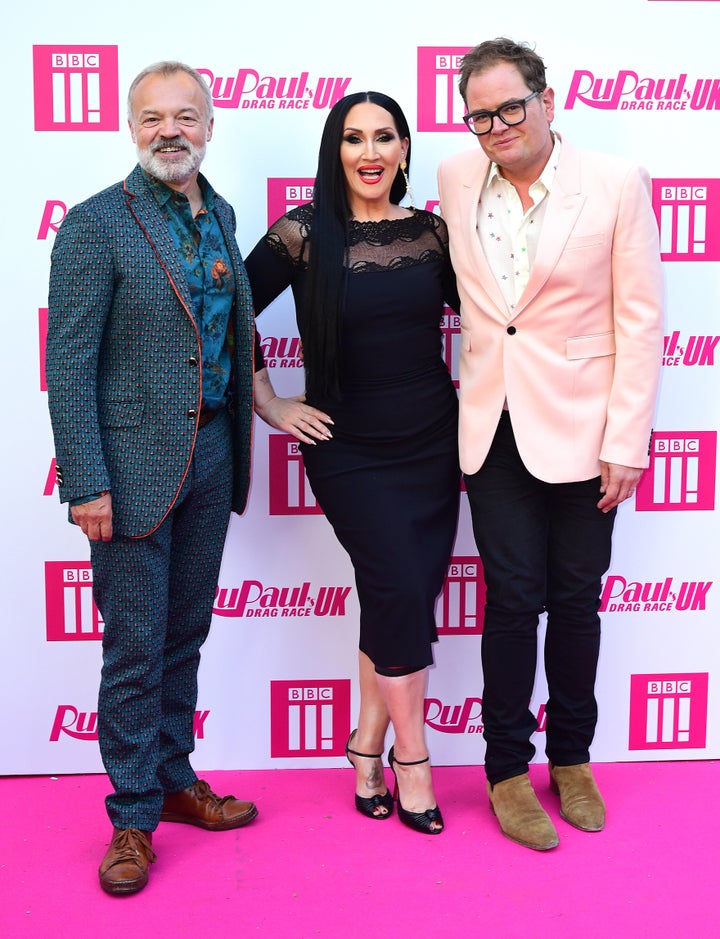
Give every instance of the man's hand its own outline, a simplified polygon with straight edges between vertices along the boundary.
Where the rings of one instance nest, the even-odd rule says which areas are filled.
[[[600,490],[603,495],[597,505],[600,510],[606,513],[633,495],[639,480],[644,470],[639,468],[630,467],[618,464],[608,463],[601,461],[601,483]]]
[[[98,498],[86,503],[71,507],[70,511],[74,522],[79,525],[84,534],[92,541],[111,541],[113,531],[112,522],[112,501],[110,493],[105,493]]]

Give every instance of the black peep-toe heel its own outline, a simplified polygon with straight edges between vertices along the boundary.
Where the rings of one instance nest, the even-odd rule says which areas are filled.
[[[355,806],[358,812],[369,818],[380,820],[389,819],[393,809],[393,797],[387,788],[384,794],[377,794],[371,797],[365,797],[355,794]],[[383,754],[365,754],[350,748],[350,743],[358,729],[354,729],[349,737],[345,749],[345,755],[351,766],[356,767],[350,758],[350,754],[369,759],[381,759]],[[385,813],[377,813],[377,809],[382,808],[386,809]]]
[[[395,758],[393,745],[390,750],[388,758],[389,765],[395,778],[394,797],[397,803],[398,816],[403,823],[414,830],[422,833],[434,835],[439,834],[445,829],[441,812],[438,806],[419,813],[410,812],[404,809],[400,803],[398,779],[393,765],[407,766],[418,765],[429,762],[429,757],[416,761],[402,762]],[[442,827],[435,828],[431,827],[434,822]]]

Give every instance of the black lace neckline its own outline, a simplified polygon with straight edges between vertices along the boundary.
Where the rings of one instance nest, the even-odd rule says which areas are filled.
[[[410,215],[404,216],[400,216],[396,218],[385,218],[377,220],[362,220],[358,219],[353,216],[348,217],[351,223],[362,225],[379,225],[390,224],[409,221],[417,217],[414,211]]]
[[[418,208],[412,214],[398,218],[373,221],[348,220],[346,226],[346,248],[345,265],[350,272],[380,271],[444,260],[447,255],[447,233],[442,219],[430,212]],[[307,269],[313,206],[309,203],[293,208],[276,222],[267,233],[266,242],[274,253],[288,260],[295,267]]]
[[[349,219],[348,231],[349,235],[349,245],[356,245],[362,242],[378,245],[386,245],[398,240],[413,240],[419,236],[420,232],[427,228],[417,213],[393,219],[383,219],[375,221],[361,221],[353,218]]]

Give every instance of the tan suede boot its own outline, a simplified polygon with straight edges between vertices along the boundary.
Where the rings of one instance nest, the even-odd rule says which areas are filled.
[[[560,815],[570,824],[583,831],[594,832],[602,830],[605,824],[606,807],[594,779],[589,763],[559,767],[549,763],[550,785],[551,790],[560,795],[561,805]]]
[[[493,786],[488,782],[488,792],[491,808],[498,819],[502,832],[510,839],[526,847],[541,851],[552,849],[559,844],[558,834],[549,817],[541,806],[531,785],[528,773],[526,773],[497,783]]]

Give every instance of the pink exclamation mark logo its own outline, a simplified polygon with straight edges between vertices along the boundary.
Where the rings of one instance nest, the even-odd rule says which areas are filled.
[[[678,261],[720,261],[720,179],[654,179],[653,184],[653,207],[659,224],[661,253],[663,260]]]

